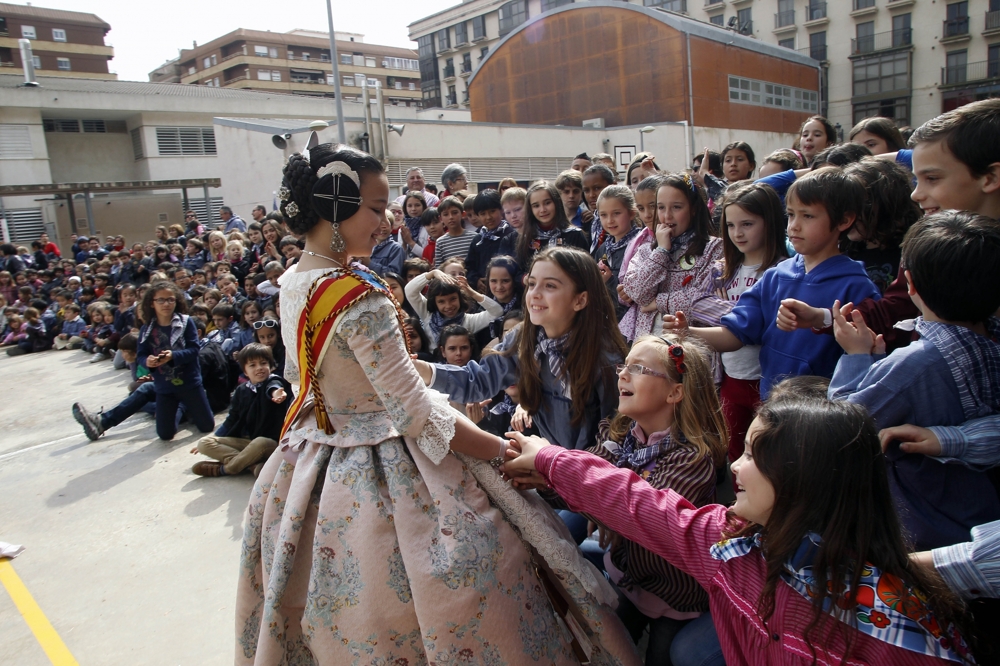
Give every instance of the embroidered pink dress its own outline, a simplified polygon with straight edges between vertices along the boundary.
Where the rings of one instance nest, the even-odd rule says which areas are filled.
[[[391,299],[374,292],[338,316],[330,341],[315,366],[335,435],[318,429],[311,409],[306,409],[266,464],[252,492],[246,520],[237,603],[236,664],[416,665],[421,664],[576,664],[568,628],[555,615],[534,567],[544,563],[579,610],[581,627],[593,645],[592,664],[639,664],[634,648],[608,604],[615,598],[612,588],[579,554],[555,515],[534,495],[515,492],[487,463],[449,452],[458,413],[449,407],[446,397],[423,386],[407,354]],[[281,279],[283,332],[290,366],[298,343],[295,327],[313,281],[328,271],[287,272]]]

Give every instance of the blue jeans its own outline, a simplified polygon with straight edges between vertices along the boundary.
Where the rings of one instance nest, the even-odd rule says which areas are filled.
[[[670,660],[674,666],[725,666],[720,643],[710,613],[705,613],[691,621],[676,635],[670,648]]]
[[[178,426],[178,411],[183,404],[187,415],[200,432],[212,432],[215,428],[214,415],[208,402],[207,396],[203,387],[199,385],[177,393],[171,392],[156,393],[156,429],[158,437],[164,440],[171,440],[177,432]]]
[[[137,389],[115,407],[101,415],[101,424],[103,429],[107,430],[119,424],[132,415],[143,409],[148,404],[155,403],[156,395],[152,382],[139,385]]]
[[[556,512],[568,528],[575,543],[579,546],[589,535],[586,530],[588,521],[587,518],[580,514],[567,510],[557,510]]]

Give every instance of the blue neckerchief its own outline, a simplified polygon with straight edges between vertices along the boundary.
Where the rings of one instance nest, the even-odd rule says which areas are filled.
[[[886,574],[870,563],[865,563],[858,590],[852,593],[845,579],[844,586],[844,597],[855,597],[858,605],[852,610],[856,623],[849,616],[838,619],[849,622],[861,632],[883,642],[914,652],[942,659],[959,662],[971,657],[964,641],[954,626],[942,626],[920,595],[894,575]],[[782,580],[812,604],[816,587],[812,569],[812,563],[822,541],[821,536],[811,531],[803,539],[799,547],[786,563],[781,576]],[[754,549],[761,550],[761,536],[759,532],[750,536],[728,539],[714,544],[710,549],[710,557],[723,562],[746,555]],[[834,602],[828,598],[824,601],[824,610],[829,613]]]
[[[568,390],[568,383],[565,374],[565,356],[569,333],[555,339],[551,339],[546,336],[544,329],[538,327],[537,342],[534,354],[535,362],[540,362],[542,354],[546,356],[549,369],[555,378],[559,381],[563,394],[566,395]]]
[[[668,430],[659,440],[652,441],[652,436],[648,437],[647,446],[641,446],[637,434],[638,424],[634,424],[625,437],[623,442],[619,445],[608,440],[603,444],[616,458],[615,465],[620,468],[626,467],[637,472],[643,470],[657,459],[662,454],[674,446],[674,442]],[[680,434],[676,442],[683,443],[688,441]]]
[[[510,397],[505,392],[503,400],[491,408],[489,412],[495,415],[507,414],[508,416],[512,416],[517,406]]]
[[[498,241],[502,239],[507,232],[505,231],[509,228],[506,221],[501,221],[497,228],[491,231],[484,226],[479,230],[480,238],[478,242],[481,242],[485,240],[492,241]]]

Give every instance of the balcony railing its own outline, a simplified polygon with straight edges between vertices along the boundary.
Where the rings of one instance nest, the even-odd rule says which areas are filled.
[[[812,21],[822,19],[827,17],[827,4],[824,0],[820,2],[813,2],[807,6],[806,11],[807,21]]]
[[[1000,78],[1000,60],[989,60],[943,67],[941,73],[941,85],[949,85],[990,80]]]
[[[457,106],[457,100],[455,95],[449,95],[445,97],[445,102],[447,106]]]
[[[472,72],[472,68],[471,64],[469,64],[463,63],[460,73],[465,74],[471,73]]]
[[[875,6],[875,0],[854,0],[852,5],[853,11],[870,8]]]
[[[795,10],[788,10],[790,11],[779,12],[775,14],[775,27],[776,29],[795,24]]]
[[[802,53],[818,61],[824,61],[828,59],[827,54],[827,44],[822,44],[824,45],[808,46],[797,49],[797,52]]]
[[[443,71],[445,80],[446,79],[455,77],[455,70],[454,66],[446,66]]]
[[[942,38],[946,38],[957,37],[969,34],[969,17],[965,16],[944,20],[943,25]]]
[[[912,28],[904,28],[895,30],[879,33],[851,40],[851,55],[858,55],[912,45]]]
[[[687,0],[644,0],[644,4],[647,6],[651,6],[678,13],[687,13]]]
[[[228,85],[235,82],[248,79],[247,75],[242,75],[231,78],[224,80],[224,85]]]
[[[984,30],[987,31],[1000,29],[1000,10],[995,11],[990,11],[986,13]]]

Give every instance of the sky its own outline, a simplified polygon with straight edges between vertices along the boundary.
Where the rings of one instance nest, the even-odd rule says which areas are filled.
[[[104,41],[115,48],[115,56],[108,66],[123,80],[148,81],[148,73],[178,55],[179,48],[191,48],[193,40],[202,44],[238,28],[286,32],[293,29],[328,30],[326,0],[171,0],[147,3],[128,0],[32,0],[34,6],[93,13],[112,26]],[[408,24],[461,2],[457,0],[332,0],[335,31],[361,33],[367,43],[416,49],[416,45],[408,39]],[[24,0],[10,0],[17,5]]]

